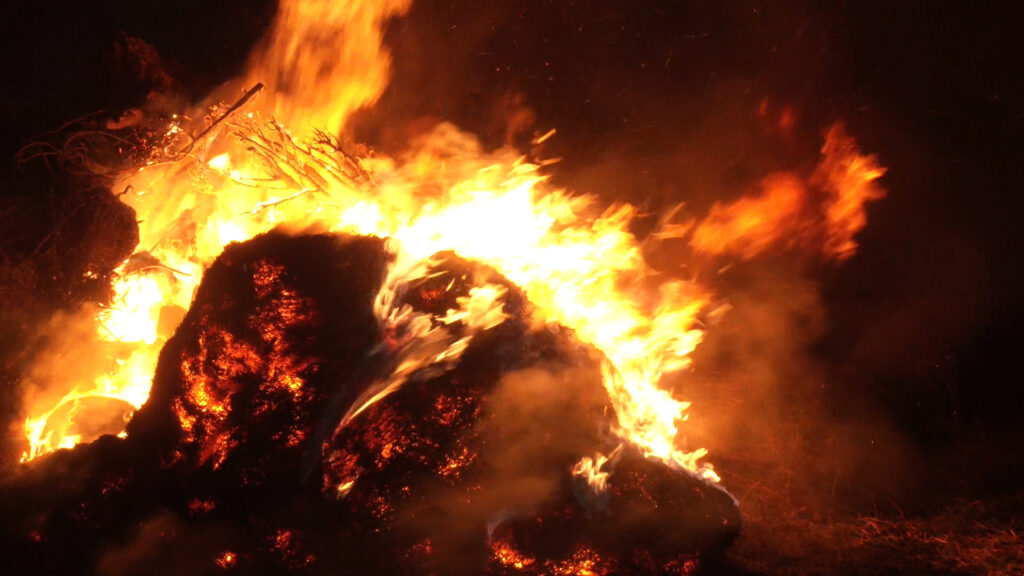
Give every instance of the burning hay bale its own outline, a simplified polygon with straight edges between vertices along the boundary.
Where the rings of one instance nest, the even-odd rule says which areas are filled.
[[[670,574],[695,572],[725,549],[739,531],[739,514],[732,497],[709,482],[644,458],[632,448],[616,449],[615,416],[602,383],[599,356],[564,329],[536,328],[525,296],[491,269],[447,255],[434,257],[430,274],[399,292],[403,311],[432,320],[447,339],[421,338],[411,343],[380,324],[373,308],[390,259],[382,240],[369,237],[291,236],[275,233],[230,246],[208,271],[192,307],[162,353],[150,399],[129,425],[127,439],[110,437],[34,461],[0,484],[4,536],[3,573],[275,573],[285,571],[340,574]],[[467,308],[483,284],[499,287],[501,317],[482,324],[453,312]],[[405,371],[412,354],[427,351],[439,360]],[[593,465],[589,474],[580,473],[582,461]]]

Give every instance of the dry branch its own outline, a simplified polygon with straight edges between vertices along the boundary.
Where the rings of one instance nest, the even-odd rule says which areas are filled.
[[[55,168],[64,173],[73,175],[110,177],[146,166],[176,162],[189,157],[196,144],[207,137],[255,97],[264,87],[259,82],[196,135],[168,128],[167,120],[159,118],[130,123],[126,126],[99,123],[102,112],[95,112],[65,123],[58,129],[42,133],[15,153],[15,164],[22,172],[31,163],[41,161],[51,173]],[[178,141],[182,136],[187,140],[183,146]]]
[[[280,182],[282,188],[297,191],[293,196],[260,207],[264,207],[288,201],[310,192],[330,196],[334,191],[372,188],[374,184],[371,175],[362,165],[358,157],[346,151],[338,140],[321,131],[317,131],[310,142],[292,137],[285,128],[275,121],[270,121],[261,126],[250,119],[233,125],[236,135],[258,159],[271,182]]]

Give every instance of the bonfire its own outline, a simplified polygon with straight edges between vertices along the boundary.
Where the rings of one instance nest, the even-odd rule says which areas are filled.
[[[389,59],[380,39],[383,23],[407,9],[405,1],[336,3],[284,1],[269,37],[227,99],[165,117],[140,111],[59,133],[54,143],[25,148],[25,158],[52,156],[67,170],[99,175],[138,219],[138,246],[113,270],[110,303],[63,320],[81,336],[58,344],[92,361],[63,367],[59,379],[42,365],[28,371],[38,393],[26,402],[24,467],[3,487],[5,564],[12,572],[88,572],[99,550],[105,574],[161,570],[292,571],[344,574],[691,574],[715,564],[741,529],[737,502],[722,485],[705,448],[687,446],[685,428],[690,404],[664,382],[686,370],[706,328],[728,308],[699,274],[684,279],[654,268],[644,257],[650,243],[679,242],[704,269],[748,259],[776,246],[798,249],[826,261],[844,261],[856,252],[855,234],[866,224],[864,204],[882,198],[882,168],[838,124],[826,130],[815,170],[767,175],[751,194],[696,215],[680,205],[662,214],[654,232],[640,239],[631,231],[639,208],[553,187],[547,180],[557,161],[510,148],[486,150],[474,136],[444,122],[415,137],[402,157],[387,157],[346,138],[346,122],[355,110],[373,103],[387,84]],[[59,490],[45,489],[58,474],[69,481]],[[556,131],[535,134],[537,151]]]

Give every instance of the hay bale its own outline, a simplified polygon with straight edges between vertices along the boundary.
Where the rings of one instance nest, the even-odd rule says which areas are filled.
[[[149,401],[133,418],[127,440],[109,438],[40,459],[0,484],[0,513],[11,520],[0,530],[0,568],[7,573],[151,573],[188,572],[379,574],[538,574],[588,561],[596,573],[657,574],[696,570],[707,556],[718,554],[736,536],[739,515],[731,498],[715,486],[627,452],[612,469],[606,496],[587,495],[569,471],[582,456],[611,451],[618,442],[610,432],[614,417],[600,377],[600,356],[563,329],[534,330],[524,296],[494,271],[447,254],[428,278],[407,288],[403,301],[420,312],[445,312],[481,280],[505,285],[505,323],[477,335],[452,369],[416,372],[404,385],[350,419],[343,417],[361,394],[394,369],[396,359],[373,313],[373,300],[384,278],[388,257],[379,238],[268,235],[228,247],[209,270],[184,321],[163,350]],[[530,561],[518,566],[507,561],[510,550]]]

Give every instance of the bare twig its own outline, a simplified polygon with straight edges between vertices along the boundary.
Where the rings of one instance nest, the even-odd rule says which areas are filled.
[[[193,137],[190,142],[184,149],[179,152],[180,156],[185,156],[189,154],[196,143],[204,138],[213,131],[216,127],[229,118],[259,93],[264,87],[263,83],[258,83],[251,88],[238,100],[216,119],[205,129],[197,135]]]
[[[295,196],[282,200],[287,201],[306,193],[311,192],[329,195],[338,188],[352,190],[375,186],[371,175],[362,165],[358,157],[346,151],[338,141],[322,131],[317,131],[311,141],[296,140],[278,122],[270,121],[263,128],[250,121],[234,125],[238,137],[263,164],[268,175],[274,180],[281,181],[287,189],[298,190]]]

